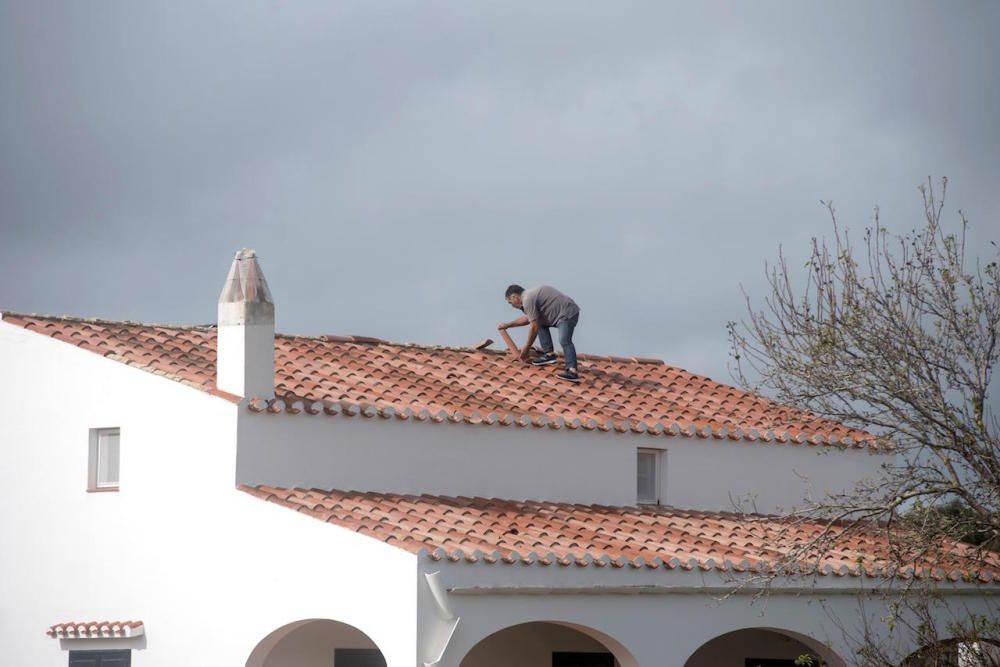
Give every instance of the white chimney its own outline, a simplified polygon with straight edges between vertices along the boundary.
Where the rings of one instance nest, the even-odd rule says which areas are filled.
[[[243,249],[236,254],[218,302],[217,369],[217,389],[248,398],[258,397],[271,398],[274,394],[274,306],[270,291],[253,250]]]

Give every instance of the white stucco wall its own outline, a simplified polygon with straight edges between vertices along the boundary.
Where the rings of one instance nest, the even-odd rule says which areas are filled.
[[[300,619],[329,618],[350,623],[367,633],[383,651],[390,667],[415,665],[416,626],[415,557],[381,543],[253,498],[234,489],[238,407],[225,400],[0,321],[0,440],[5,462],[0,468],[0,488],[4,489],[0,528],[0,638],[8,664],[64,667],[70,648],[131,647],[134,667],[173,667],[177,665],[244,665],[255,645],[275,629]],[[116,426],[121,428],[121,492],[86,493],[89,428]],[[45,636],[47,626],[65,620],[140,619],[146,623],[146,636],[125,642],[58,641]]]
[[[707,664],[696,653],[717,637],[739,630],[768,627],[801,639],[816,652],[850,659],[853,647],[845,630],[856,637],[865,616],[874,631],[885,632],[886,607],[875,597],[866,598],[862,607],[857,578],[825,576],[794,583],[809,590],[783,590],[780,584],[766,597],[758,599],[749,594],[726,595],[733,590],[733,580],[710,572],[651,569],[504,565],[424,560],[420,567],[427,572],[437,572],[449,610],[457,622],[442,653],[441,667],[458,667],[478,644],[502,629],[528,622],[559,622],[583,629],[601,640],[625,667],[684,667],[693,655],[699,659],[687,667]],[[997,605],[986,595],[997,587],[978,588],[963,584],[947,584],[940,587],[947,606],[939,610],[943,628],[951,618],[976,613],[991,617],[997,613]],[[906,633],[897,633],[893,640],[901,657],[915,649]],[[422,625],[433,626],[440,622],[429,613],[421,614]],[[736,651],[715,646],[709,652],[731,657]],[[439,645],[421,647],[425,656],[442,651]],[[844,667],[834,660],[833,667]]]
[[[724,440],[672,437],[666,445],[666,455],[665,504],[681,507],[714,510],[732,510],[736,501],[746,510],[770,513],[800,506],[804,497],[820,498],[827,494],[851,489],[859,481],[877,473],[884,456],[865,449],[840,450],[834,447],[787,443],[737,442]]]
[[[627,505],[636,503],[636,451],[640,448],[662,448],[661,503],[687,508],[731,510],[735,499],[753,497],[748,507],[763,512],[795,506],[808,493],[815,495],[845,488],[876,470],[881,458],[864,450],[845,450],[815,446],[579,431],[513,426],[485,426],[360,417],[255,413],[245,410],[241,417],[237,478],[244,483],[294,487],[422,493]]]

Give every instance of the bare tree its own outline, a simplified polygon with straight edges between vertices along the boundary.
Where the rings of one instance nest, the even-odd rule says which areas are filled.
[[[821,525],[810,540],[791,546],[774,571],[817,560],[852,532],[883,531],[889,547],[876,555],[889,576],[932,561],[943,547],[953,554],[956,541],[970,545],[961,549],[971,571],[995,563],[1000,542],[1000,421],[990,402],[991,381],[1000,353],[1000,250],[994,242],[969,253],[966,243],[968,222],[961,211],[950,227],[942,221],[947,182],[944,178],[937,194],[931,181],[920,188],[925,216],[919,228],[903,236],[892,235],[882,226],[878,211],[857,245],[838,221],[833,205],[825,201],[833,225],[830,240],[813,240],[803,277],[780,250],[777,263],[768,267],[769,294],[759,308],[747,297],[747,320],[729,325],[734,375],[743,386],[790,406],[863,430],[894,451],[873,477],[851,492],[813,500],[787,517],[787,525]],[[874,655],[866,664],[879,664]]]
[[[858,618],[862,620],[860,627],[848,624],[828,613],[855,652],[855,663],[864,667],[1000,667],[1000,644],[996,641],[1000,633],[1000,626],[995,609],[991,608],[989,614],[978,614],[959,604],[947,604],[930,586],[919,589],[918,595],[893,595],[888,591],[882,591],[871,597],[888,608],[889,612],[880,623],[890,625],[888,634],[883,627],[873,627],[870,617],[865,611],[866,599],[859,596]],[[907,655],[898,655],[891,640],[894,634],[905,634],[918,649]]]

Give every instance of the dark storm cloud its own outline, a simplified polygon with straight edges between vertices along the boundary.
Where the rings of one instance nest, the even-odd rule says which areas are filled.
[[[0,15],[0,309],[177,322],[212,322],[215,299],[234,249],[256,247],[278,303],[279,329],[307,333],[362,333],[400,340],[462,344],[481,339],[512,314],[501,299],[505,284],[549,282],[569,291],[584,307],[578,346],[585,351],[654,356],[725,380],[725,322],[742,314],[741,284],[758,297],[763,293],[763,264],[781,245],[803,260],[808,239],[829,229],[819,199],[833,198],[846,224],[860,228],[878,203],[889,226],[903,231],[920,223],[916,186],[930,174],[952,177],[951,201],[971,214],[977,239],[998,237],[993,189],[1000,180],[999,4],[991,3],[686,4],[634,3],[60,3],[4,2]]]

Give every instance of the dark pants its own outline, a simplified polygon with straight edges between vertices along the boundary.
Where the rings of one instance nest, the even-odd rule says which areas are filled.
[[[563,351],[566,369],[576,371],[577,357],[575,347],[572,341],[572,336],[579,319],[579,313],[571,318],[559,321],[555,326],[558,331],[560,345]],[[554,351],[553,343],[549,327],[539,326],[537,337],[543,352],[550,353]]]

